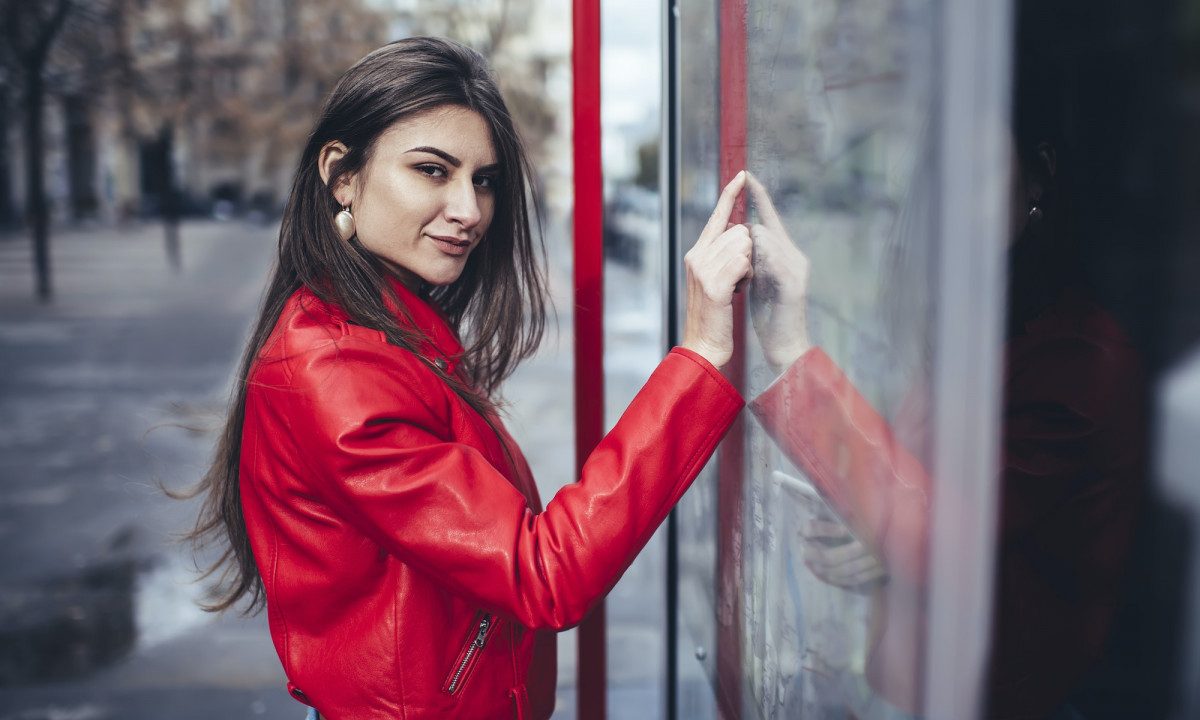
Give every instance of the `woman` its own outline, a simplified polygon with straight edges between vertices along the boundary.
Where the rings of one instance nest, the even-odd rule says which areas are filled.
[[[727,224],[744,176],[726,186],[706,230],[686,259],[689,291],[684,343],[670,352],[584,466],[581,480],[562,489],[543,509],[526,462],[500,422],[492,399],[502,380],[537,347],[543,323],[542,289],[527,205],[529,163],[486,62],[471,49],[442,39],[412,38],[381,47],[348,70],[331,93],[304,151],[282,224],[277,266],[241,368],[241,382],[214,464],[205,479],[206,505],[193,536],[227,541],[224,581],[212,609],[224,610],[244,598],[268,611],[271,632],[294,697],[334,719],[548,717],[554,708],[555,631],[576,625],[615,583],[704,464],[742,406],[742,399],[718,371],[732,353],[732,293],[750,271],[748,229]]]

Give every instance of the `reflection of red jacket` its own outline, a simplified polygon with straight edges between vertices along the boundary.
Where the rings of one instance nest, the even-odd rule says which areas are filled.
[[[1113,614],[1138,508],[1145,452],[1142,383],[1134,351],[1112,318],[1074,292],[1070,291],[1008,343],[1005,383],[997,583],[989,684],[989,718],[1040,718],[1061,704],[1100,650]],[[891,578],[875,597],[868,679],[881,695],[908,711],[920,710],[922,646],[927,629],[924,589],[928,572],[928,535],[933,483],[922,463],[896,441],[892,430],[821,349],[805,354],[749,406],[790,459],[806,472],[855,533],[885,563]]]
[[[713,367],[697,355],[678,348],[667,355],[614,428],[589,457],[579,482],[564,487],[543,511],[527,464],[506,432],[501,439],[414,354],[386,343],[381,333],[347,323],[344,316],[303,289],[292,296],[251,372],[241,454],[241,494],[247,529],[266,592],[270,629],[293,695],[337,720],[443,718],[550,717],[554,701],[555,647],[553,631],[573,626],[609,591],[699,471],[743,405],[740,396]],[[451,373],[463,350],[442,317],[415,295],[395,284],[415,323],[431,340],[420,352],[432,362],[446,362]]]

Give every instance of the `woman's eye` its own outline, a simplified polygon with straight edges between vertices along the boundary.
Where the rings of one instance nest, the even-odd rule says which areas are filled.
[[[427,164],[417,166],[418,171],[430,177],[440,178],[445,176],[445,169],[438,165]]]
[[[496,181],[494,177],[489,175],[477,176],[475,179],[475,184],[479,187],[487,189],[490,189],[494,187]]]

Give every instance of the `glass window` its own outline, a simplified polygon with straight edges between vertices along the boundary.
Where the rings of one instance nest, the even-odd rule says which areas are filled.
[[[928,0],[748,0],[742,17],[717,3],[682,6],[680,21],[680,239],[685,253],[706,219],[719,188],[718,169],[742,156],[753,177],[744,199],[755,242],[755,278],[745,292],[739,368],[731,370],[751,408],[680,506],[680,594],[685,646],[680,662],[681,713],[702,706],[705,713],[764,718],[823,717],[904,718],[923,711],[931,558],[926,550],[933,524],[938,399],[952,387],[936,371],[946,340],[939,335],[939,311],[949,300],[940,281],[941,241],[937,200],[941,191],[938,42],[940,6]],[[733,54],[745,48],[745,75],[739,78]],[[997,313],[998,287],[982,307]],[[989,343],[988,323],[981,323],[980,346]],[[712,686],[696,688],[697,675]]]
[[[605,428],[612,427],[664,355],[663,322],[663,238],[659,184],[659,147],[661,143],[661,8],[653,3],[621,0],[601,5],[602,156],[605,194],[604,219],[604,334]],[[607,710],[610,717],[658,718],[665,711],[665,545],[662,531],[656,533],[606,599]]]

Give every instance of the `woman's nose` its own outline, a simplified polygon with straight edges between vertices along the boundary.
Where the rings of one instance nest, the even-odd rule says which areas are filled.
[[[473,227],[481,220],[482,212],[478,200],[476,187],[471,177],[463,180],[456,180],[448,184],[445,213],[450,221],[459,223],[465,230]]]

